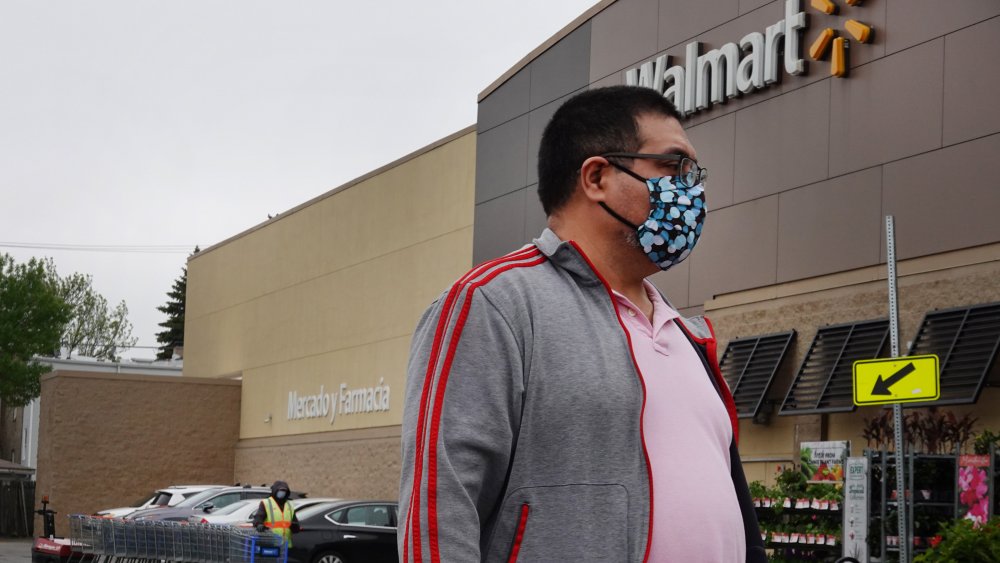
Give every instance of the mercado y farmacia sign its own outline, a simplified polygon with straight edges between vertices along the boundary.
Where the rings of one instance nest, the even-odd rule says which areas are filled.
[[[800,10],[800,0],[786,0],[784,18],[760,32],[750,32],[737,42],[731,42],[700,55],[701,43],[696,41],[686,44],[684,64],[672,64],[672,57],[665,54],[624,72],[626,84],[653,88],[670,100],[682,115],[691,115],[732,98],[766,88],[779,82],[781,70],[790,75],[804,74],[807,68],[806,61],[800,57],[802,32],[807,28],[807,14]],[[824,28],[808,50],[814,60],[821,60],[829,54],[831,75],[841,77],[847,74],[847,39],[836,34],[832,28]],[[873,28],[852,18],[845,23],[845,31],[860,43],[870,42],[873,36]],[[811,0],[811,5],[819,12],[830,15],[836,13],[839,8],[832,0]],[[860,4],[860,0],[845,0],[850,7]]]
[[[320,386],[318,393],[311,395],[301,395],[296,391],[289,391],[288,397],[287,417],[288,421],[320,418],[329,419],[329,423],[333,426],[338,415],[386,412],[390,411],[391,386],[384,384],[384,378],[380,378],[377,384],[371,387],[351,388],[345,383],[341,383],[338,389],[327,393],[324,384]]]

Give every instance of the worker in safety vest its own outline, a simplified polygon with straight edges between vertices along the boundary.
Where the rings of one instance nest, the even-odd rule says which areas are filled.
[[[261,502],[253,518],[254,527],[261,532],[268,530],[282,538],[290,548],[292,544],[291,535],[299,531],[299,526],[294,509],[289,501],[290,497],[290,489],[286,482],[278,480],[271,487],[271,496]]]

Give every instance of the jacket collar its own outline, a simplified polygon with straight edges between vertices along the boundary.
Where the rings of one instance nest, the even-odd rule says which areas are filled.
[[[548,259],[552,263],[570,273],[585,285],[604,286],[604,283],[589,263],[587,258],[569,241],[564,241],[550,229],[546,228],[533,242]],[[700,340],[714,338],[712,331],[703,317],[699,316],[688,318],[682,316],[677,319],[687,328],[691,335]],[[661,291],[661,295],[671,308],[676,309]]]
[[[587,260],[570,241],[563,241],[550,229],[546,228],[533,242],[548,259],[552,263],[573,275],[586,285],[604,285],[595,269],[591,267]]]

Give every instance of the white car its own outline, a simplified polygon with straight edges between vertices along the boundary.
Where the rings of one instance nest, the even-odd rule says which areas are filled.
[[[223,524],[234,525],[238,524],[249,523],[254,513],[260,505],[261,499],[255,498],[234,502],[226,506],[212,511],[208,514],[197,514],[188,517],[189,523],[214,524]]]
[[[161,506],[174,506],[189,497],[206,490],[223,487],[226,485],[179,485],[157,490],[152,495],[141,500],[132,506],[103,510],[95,514],[108,518],[121,518],[139,510]]]
[[[258,509],[261,503],[261,499],[248,499],[243,501],[239,501],[216,510],[206,515],[193,515],[188,518],[189,523],[216,524],[241,525],[250,526],[254,512]],[[340,499],[328,498],[304,498],[300,499],[292,499],[291,502],[296,511],[322,503],[334,502]]]

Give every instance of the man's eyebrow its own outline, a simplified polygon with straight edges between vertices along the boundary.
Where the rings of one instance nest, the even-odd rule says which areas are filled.
[[[689,158],[696,161],[686,150],[680,147],[672,147],[656,154],[671,155],[679,155],[686,158]]]

